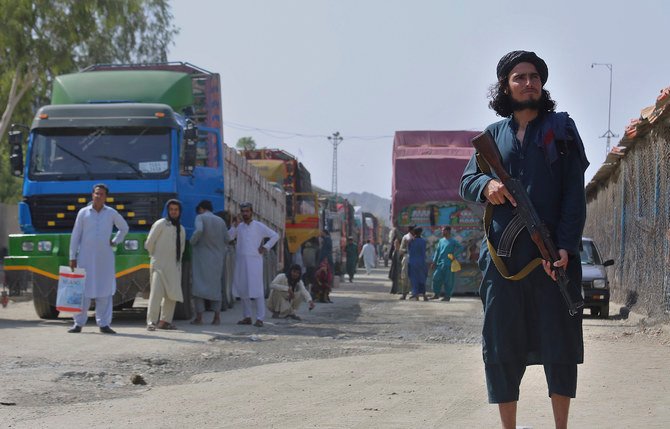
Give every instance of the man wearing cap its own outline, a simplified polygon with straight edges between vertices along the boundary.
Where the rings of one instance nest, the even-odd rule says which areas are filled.
[[[502,57],[497,66],[497,83],[490,88],[490,107],[504,119],[487,127],[501,153],[503,167],[524,185],[538,214],[551,233],[561,257],[553,266],[565,268],[570,279],[569,291],[576,298],[580,296],[581,272],[579,248],[586,215],[584,187],[584,172],[588,165],[583,146],[574,122],[566,113],[555,113],[555,103],[544,86],[548,77],[547,64],[533,52],[513,51]],[[583,362],[582,314],[570,316],[548,262],[543,262],[544,271],[537,266],[524,277],[520,275],[513,280],[502,276],[493,262],[488,246],[484,243],[479,261],[483,274],[480,295],[484,306],[483,351],[489,402],[498,404],[503,427],[515,428],[519,386],[527,365],[540,364],[544,366],[556,427],[567,427],[570,399],[576,396],[577,365]],[[473,156],[466,168],[461,179],[460,194],[465,200],[486,203],[492,206],[492,221],[487,227],[489,246],[498,254],[503,233],[513,219],[516,202],[504,184]],[[540,254],[524,228],[513,240],[509,254],[500,256],[512,277]]]
[[[243,319],[237,323],[241,325],[252,325],[252,300],[254,300],[256,308],[256,317],[255,326],[262,328],[265,314],[265,294],[263,280],[263,255],[272,248],[279,238],[278,234],[261,222],[253,220],[253,209],[251,203],[242,203],[240,206],[241,222],[230,229],[231,240],[237,239],[235,267],[233,282],[233,294],[241,299],[243,306]]]

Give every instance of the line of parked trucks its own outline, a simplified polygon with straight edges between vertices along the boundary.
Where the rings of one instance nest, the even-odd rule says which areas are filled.
[[[143,245],[152,223],[163,215],[164,202],[175,197],[185,204],[182,221],[190,238],[194,228],[195,206],[203,199],[211,200],[215,211],[234,215],[240,202],[252,202],[256,218],[280,233],[283,244],[265,256],[265,285],[310,240],[316,245],[322,229],[328,229],[332,239],[336,274],[342,274],[346,258],[344,248],[350,236],[361,246],[369,240],[380,248],[388,236],[383,222],[341,197],[314,191],[308,169],[292,155],[279,149],[237,151],[223,143],[220,76],[190,64],[182,62],[134,65],[95,65],[77,73],[55,77],[50,105],[39,108],[30,127],[13,126],[9,134],[11,171],[23,179],[22,199],[18,209],[21,234],[9,235],[9,254],[4,258],[5,280],[11,290],[19,290],[31,282],[35,309],[41,319],[59,316],[55,306],[59,266],[68,264],[70,234],[78,210],[89,203],[92,185],[105,181],[111,191],[106,203],[123,215],[132,230],[115,250],[117,291],[114,297],[115,308],[131,307],[136,297],[149,295],[149,257]],[[458,256],[464,268],[457,278],[456,291],[474,291],[479,280],[475,262],[482,236],[480,207],[462,202],[457,195],[458,174],[473,151],[468,142],[475,132],[420,132],[397,132],[394,139],[393,168],[392,225],[401,228],[411,224],[422,226],[430,243],[439,239],[439,227],[448,224],[463,247]],[[188,247],[183,262],[182,288],[186,300],[177,307],[176,317],[189,318],[192,312],[190,300],[191,278],[190,253]],[[224,285],[224,305],[233,306],[230,275]],[[234,252],[227,262],[234,263]]]
[[[59,266],[68,264],[70,235],[78,210],[88,204],[93,184],[105,182],[111,190],[106,204],[116,209],[128,222],[131,231],[115,250],[117,291],[114,297],[115,308],[131,307],[138,296],[149,296],[149,257],[143,246],[152,223],[163,215],[166,200],[177,198],[184,203],[182,221],[189,239],[194,229],[195,207],[203,199],[211,200],[215,212],[236,213],[240,202],[253,203],[255,217],[278,232],[286,243],[265,256],[265,281],[267,285],[286,260],[307,241],[316,239],[325,225],[343,246],[346,235],[356,234],[352,208],[348,201],[313,193],[309,172],[294,156],[280,150],[267,149],[240,153],[223,143],[220,76],[190,64],[181,62],[136,65],[95,65],[80,72],[55,77],[50,105],[39,108],[30,127],[14,125],[9,134],[11,171],[17,176],[23,176],[22,200],[18,206],[21,234],[9,235],[9,253],[4,260],[6,282],[12,290],[19,290],[31,282],[36,313],[42,318],[56,318],[59,313],[55,306]],[[183,263],[182,287],[185,299],[176,309],[176,318],[191,318],[191,272],[190,253],[187,247]],[[232,305],[230,276],[224,290],[224,305]],[[335,259],[343,264],[341,246],[334,246]]]

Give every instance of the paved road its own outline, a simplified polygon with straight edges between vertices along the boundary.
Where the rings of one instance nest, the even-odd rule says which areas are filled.
[[[482,306],[476,297],[458,297],[450,302],[402,302],[388,293],[389,283],[382,268],[370,276],[360,275],[354,284],[344,283],[331,294],[335,304],[321,304],[312,312],[302,309],[303,322],[269,320],[264,329],[233,324],[240,318],[240,306],[224,313],[222,326],[193,326],[181,321],[176,332],[146,332],[141,311],[115,314],[116,337],[101,335],[91,324],[79,335],[65,334],[69,320],[42,321],[36,318],[30,302],[12,303],[0,312],[0,402],[16,405],[0,405],[0,426],[16,428],[55,427],[215,427],[238,428],[489,428],[498,426],[497,408],[487,404],[479,339]],[[670,415],[670,339],[664,326],[646,326],[643,319],[635,315],[627,320],[585,319],[586,361],[580,368],[578,398],[572,405],[571,426],[579,428],[669,427]],[[542,368],[528,369],[522,387],[518,424],[538,428],[553,427]],[[133,385],[129,378],[140,374],[147,385]]]

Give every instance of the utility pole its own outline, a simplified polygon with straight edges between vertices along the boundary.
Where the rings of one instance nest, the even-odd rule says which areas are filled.
[[[613,137],[619,137],[611,131],[610,120],[611,122],[611,110],[612,88],[612,77],[613,65],[610,63],[591,63],[591,69],[595,66],[604,66],[608,68],[610,76],[609,83],[609,98],[608,121],[608,129],[600,138],[607,138],[606,151],[606,157],[609,153],[611,148],[610,143],[610,139]]]
[[[330,141],[333,146],[332,174],[331,191],[335,198],[337,198],[337,148],[343,139],[339,132],[334,132],[332,136],[327,137]]]

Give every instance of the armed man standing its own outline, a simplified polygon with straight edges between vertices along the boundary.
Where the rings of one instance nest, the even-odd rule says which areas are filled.
[[[526,229],[519,231],[516,213],[517,201],[498,176],[494,175],[479,155],[471,159],[462,176],[460,194],[465,200],[488,203],[486,225],[488,243],[482,246],[479,264],[484,273],[480,293],[484,307],[483,352],[489,402],[498,404],[503,428],[515,428],[519,386],[527,365],[540,364],[544,366],[556,428],[567,428],[570,400],[576,396],[577,364],[583,363],[582,309],[572,316],[556,282],[556,270],[565,269],[568,278],[567,291],[576,302],[580,298],[581,274],[579,251],[586,213],[584,186],[584,172],[588,165],[582,142],[572,119],[565,113],[554,113],[555,103],[544,88],[548,77],[547,64],[533,52],[513,51],[502,57],[497,66],[497,83],[491,87],[489,106],[504,119],[487,127],[502,157],[502,165],[511,177],[519,180],[558,249],[556,261],[552,266],[540,257],[540,251]]]

